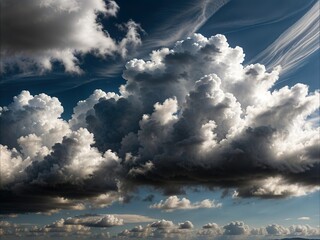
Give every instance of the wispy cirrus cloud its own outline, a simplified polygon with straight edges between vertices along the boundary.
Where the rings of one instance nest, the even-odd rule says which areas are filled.
[[[150,35],[143,44],[145,51],[149,51],[153,48],[157,48],[165,46],[169,46],[180,39],[185,38],[196,32],[206,21],[222,7],[230,1],[228,0],[200,0],[202,1],[192,2],[186,5],[185,9],[178,11],[181,13],[174,15],[164,22],[152,33]]]
[[[280,64],[282,68],[282,74],[287,73],[302,66],[307,58],[319,50],[319,32],[320,16],[319,9],[320,5],[319,1],[316,1],[309,11],[294,24],[290,27],[283,33],[269,46],[250,61],[252,63],[259,62],[265,65],[270,69]]]

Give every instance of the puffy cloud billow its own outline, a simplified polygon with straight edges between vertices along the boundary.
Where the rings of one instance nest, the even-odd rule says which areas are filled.
[[[62,1],[42,0],[38,1],[26,0],[23,5],[17,0],[11,1],[5,0],[1,2],[1,8],[3,12],[1,19],[3,25],[1,39],[1,72],[5,72],[17,65],[21,71],[29,71],[37,68],[41,71],[50,70],[52,67],[52,62],[57,61],[61,62],[67,72],[81,73],[82,71],[79,66],[79,56],[90,53],[100,57],[111,56],[117,54],[124,56],[127,54],[129,48],[135,47],[141,43],[139,31],[141,30],[140,26],[132,20],[122,25],[123,30],[127,32],[122,40],[117,41],[110,36],[99,20],[100,17],[115,17],[120,7],[112,0],[108,1],[98,0]]]
[[[199,202],[191,203],[190,199],[184,198],[180,199],[176,196],[170,196],[169,198],[163,201],[162,199],[159,203],[158,203],[151,205],[150,204],[150,208],[159,209],[170,212],[170,211],[179,210],[197,209],[202,208],[215,208],[220,207],[223,205],[221,203],[217,203],[213,200],[206,199]]]
[[[193,239],[194,235],[193,234],[193,223],[189,221],[185,221],[184,223],[180,223],[177,225],[172,222],[173,221],[168,221],[163,219],[152,223],[144,227],[140,225],[135,227],[131,229],[126,229],[117,235],[118,237],[126,239],[128,238],[139,239],[143,238],[144,239]]]
[[[319,128],[310,117],[317,111],[319,104],[319,91],[309,92],[308,86],[301,84],[272,90],[281,70],[280,66],[269,72],[261,64],[243,65],[244,53],[240,47],[231,48],[223,34],[207,38],[199,34],[194,34],[190,38],[177,42],[173,49],[165,48],[151,52],[149,60],[133,59],[127,63],[123,76],[127,82],[121,87],[119,94],[96,91],[87,99],[78,103],[70,120],[61,119],[63,108],[58,99],[42,94],[32,96],[27,90],[15,97],[13,103],[1,108],[0,124],[1,128],[1,193],[0,201],[3,213],[30,211],[41,211],[82,206],[83,202],[88,201],[94,206],[106,206],[114,201],[123,200],[122,196],[142,185],[151,185],[171,195],[177,194],[189,186],[202,186],[210,188],[235,189],[235,197],[279,198],[304,195],[319,189],[318,174],[319,162]],[[28,204],[21,203],[17,204],[18,199],[28,199]]]

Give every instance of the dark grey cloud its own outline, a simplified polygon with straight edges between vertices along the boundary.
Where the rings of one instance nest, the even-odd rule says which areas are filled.
[[[141,43],[140,34],[139,36],[140,26],[131,20],[123,26],[127,32],[124,38],[117,42],[106,31],[98,20],[98,15],[106,17],[115,16],[120,8],[115,1],[92,0],[84,1],[52,1],[44,0],[38,1],[26,0],[22,6],[20,1],[3,0],[1,4],[2,13],[1,18],[2,25],[1,44],[1,71],[4,72],[17,65],[22,71],[33,70],[37,68],[41,71],[46,70],[50,70],[52,66],[52,62],[57,61],[61,62],[67,72],[81,73],[82,71],[79,66],[79,56],[89,53],[104,57],[117,54],[124,56],[127,54],[127,47],[131,48]]]
[[[89,199],[94,206],[105,206],[119,198],[118,193],[117,180],[120,161],[116,154],[109,151],[101,153],[95,148],[91,146],[94,142],[93,135],[83,128],[73,131],[69,127],[68,123],[60,118],[62,107],[59,101],[44,94],[32,96],[27,92],[23,92],[6,108],[2,109],[0,119],[7,127],[4,135],[1,134],[1,143],[9,145],[9,147],[1,145],[1,193],[0,201],[2,206],[1,213],[42,212],[61,209],[82,209],[86,207],[79,201]],[[7,135],[15,137],[6,138]],[[111,172],[106,175],[106,170]]]
[[[143,201],[148,202],[153,202],[153,201],[155,197],[153,194],[149,194],[151,195],[147,195],[143,200]]]
[[[278,78],[280,67],[268,73],[264,66],[259,64],[243,66],[244,54],[240,47],[231,48],[222,34],[207,38],[198,33],[185,40],[177,42],[173,49],[162,49],[151,53],[149,60],[133,59],[127,63],[123,76],[128,82],[120,88],[120,95],[96,91],[87,99],[78,103],[69,122],[61,119],[62,107],[59,101],[44,94],[33,96],[25,91],[15,97],[13,103],[0,109],[2,155],[1,162],[2,190],[8,193],[1,201],[4,213],[15,212],[9,198],[16,196],[33,198],[34,206],[23,205],[16,211],[36,211],[37,200],[66,198],[65,204],[39,205],[38,211],[53,210],[82,203],[86,206],[91,203],[96,206],[105,206],[121,198],[124,202],[138,186],[149,185],[171,195],[183,192],[187,187],[202,186],[212,189],[216,188],[236,190],[232,197],[279,198],[304,195],[319,189],[317,170],[319,166],[319,141],[318,128],[308,119],[318,108],[319,92],[310,93],[307,86],[300,84],[275,90],[270,90]]]
[[[124,76],[128,83],[121,88],[122,94],[132,96],[141,101],[146,115],[141,119],[139,132],[131,134],[131,141],[122,142],[126,149],[134,149],[134,145],[140,147],[132,151],[134,161],[128,163],[131,175],[138,183],[162,186],[166,191],[170,181],[174,181],[177,189],[186,185],[203,184],[209,187],[238,188],[238,196],[279,197],[305,194],[319,185],[312,172],[316,171],[319,160],[318,154],[319,145],[316,141],[316,128],[311,126],[307,118],[317,107],[318,92],[309,94],[306,85],[298,84],[289,89],[287,87],[274,91],[269,90],[277,79],[280,68],[268,73],[263,66],[258,64],[246,66],[242,66],[243,54],[239,47],[230,48],[224,37],[220,35],[207,39],[200,35],[196,35],[177,43],[173,50],[163,49],[152,53],[147,61],[135,59],[127,63]],[[292,143],[301,144],[299,149],[292,149]],[[314,136],[308,144],[303,136]],[[301,131],[296,132],[296,124],[301,126]],[[153,102],[154,110],[150,110]],[[150,167],[146,171],[146,163]]]
[[[120,98],[118,101],[112,98],[99,101],[94,107],[94,114],[87,116],[86,121],[88,125],[88,130],[94,134],[95,138],[95,144],[100,151],[105,151],[109,149],[119,152],[121,146],[121,142],[125,136],[132,132],[136,132],[139,128],[138,124],[142,114],[140,108],[135,104],[134,99],[128,98]]]

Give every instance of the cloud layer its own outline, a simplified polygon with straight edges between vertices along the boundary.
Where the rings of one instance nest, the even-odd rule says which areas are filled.
[[[2,108],[0,113],[1,139],[1,193],[0,202],[2,206],[1,213],[24,212],[38,212],[64,208],[83,208],[87,206],[106,206],[114,201],[124,201],[123,197],[140,186],[147,185],[162,189],[164,193],[172,195],[180,193],[189,186],[200,186],[236,190],[233,197],[279,198],[304,195],[319,189],[317,170],[319,166],[319,128],[309,117],[317,111],[319,104],[319,91],[309,93],[307,85],[300,84],[275,90],[270,90],[279,77],[280,67],[268,72],[262,64],[243,66],[244,54],[240,47],[230,47],[224,35],[218,35],[207,38],[198,33],[184,40],[178,41],[173,49],[165,48],[151,52],[149,60],[133,59],[127,63],[123,76],[127,82],[120,89],[120,94],[106,93],[100,90],[95,91],[89,98],[78,103],[70,120],[61,119],[63,108],[58,99],[44,94],[32,96],[27,90],[15,97],[12,103]],[[188,208],[204,205],[189,203]],[[28,199],[23,203],[18,199]]]
[[[293,225],[289,227],[285,227],[277,224],[271,224],[267,226],[258,228],[252,228],[241,221],[231,222],[223,226],[213,223],[204,224],[201,228],[196,228],[192,222],[188,221],[176,224],[171,221],[162,219],[143,226],[138,225],[130,229],[126,229],[117,234],[112,235],[107,232],[105,227],[109,227],[122,225],[123,222],[111,215],[106,215],[101,218],[103,223],[95,221],[98,216],[88,216],[84,216],[58,220],[53,223],[42,226],[36,226],[13,224],[7,221],[0,221],[0,236],[23,237],[31,237],[34,239],[42,239],[41,236],[47,239],[51,237],[67,237],[74,236],[80,239],[82,235],[87,239],[95,239],[99,236],[105,239],[199,239],[214,239],[219,240],[242,239],[270,239],[288,237],[319,237],[320,233],[318,228],[315,228],[308,225]],[[93,234],[99,232],[101,234]]]
[[[79,56],[89,53],[102,57],[118,54],[122,56],[126,55],[128,46],[132,47],[141,43],[139,32],[140,26],[131,20],[122,26],[127,33],[123,39],[117,42],[106,31],[98,19],[100,17],[115,17],[120,7],[112,0],[106,2],[102,0],[61,1],[43,0],[39,1],[27,0],[22,6],[19,1],[1,1],[1,8],[3,12],[1,19],[3,25],[1,39],[1,72],[5,72],[17,65],[21,71],[30,71],[36,68],[41,71],[52,69],[52,62],[57,61],[61,62],[67,72],[81,73],[82,71],[79,66]]]

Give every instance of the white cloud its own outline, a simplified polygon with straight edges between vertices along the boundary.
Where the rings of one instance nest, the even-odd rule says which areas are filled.
[[[28,168],[29,176],[33,178],[33,183],[38,183],[56,184],[69,183],[77,185],[77,184],[82,185],[82,182],[86,180],[94,177],[93,175],[102,169],[106,170],[116,169],[119,164],[119,159],[115,153],[107,150],[103,155],[95,148],[91,146],[94,143],[93,134],[89,133],[87,129],[80,128],[79,130],[72,132],[64,138],[61,144],[56,144],[53,148],[53,152],[47,156],[46,155],[45,161],[38,162],[34,162],[33,165]],[[109,179],[113,182],[116,180]],[[95,176],[98,178],[101,176]]]
[[[110,227],[123,225],[124,222],[123,219],[115,217],[114,215],[96,215],[92,216],[88,215],[89,216],[84,215],[84,216],[75,217],[71,218],[67,218],[64,223],[66,225],[81,225],[91,227]]]
[[[190,229],[194,228],[194,226],[191,221],[187,221],[183,223],[179,223],[179,229]]]
[[[156,219],[141,215],[131,214],[113,214],[115,217],[123,219],[124,223],[135,223],[152,222],[156,220]]]
[[[46,235],[48,234],[55,233],[59,233],[60,237],[64,236],[66,237],[70,235],[70,234],[83,235],[90,235],[91,233],[90,229],[91,228],[80,225],[66,225],[66,223],[64,219],[61,219],[51,224],[45,225],[46,226],[40,228],[36,227],[32,228],[30,232],[37,233],[42,233]]]
[[[105,92],[99,89],[96,89],[86,100],[82,100],[78,102],[76,107],[74,107],[72,116],[70,120],[69,119],[69,124],[72,130],[77,130],[82,127],[83,128],[87,127],[86,118],[88,116],[94,114],[94,108],[93,110],[94,105],[98,103],[100,99],[109,99],[111,98],[118,99],[119,97],[120,96],[112,92],[105,93]]]
[[[227,235],[246,235],[250,234],[250,229],[248,225],[245,225],[245,223],[240,221],[235,221],[237,222],[232,222],[228,224],[223,227],[225,229],[224,234]]]
[[[202,229],[198,230],[197,233],[198,236],[207,237],[209,237],[208,238],[222,235],[224,231],[223,227],[222,227],[215,223],[209,223],[202,226]]]
[[[124,237],[131,238],[140,238],[145,239],[150,236],[150,235],[152,231],[153,230],[148,227],[143,227],[140,225],[129,230],[127,229],[123,230],[122,232],[118,234],[118,237],[120,237],[120,239]]]
[[[66,218],[64,224],[69,225],[81,225],[91,227],[103,227],[101,228],[107,227],[120,226],[129,223],[136,223],[151,222],[155,220],[155,219],[147,217],[147,216],[131,214],[87,214],[78,216]]]
[[[150,227],[161,229],[168,228],[173,228],[175,226],[173,222],[171,221],[166,220],[162,219],[162,220],[157,221],[150,224]]]
[[[298,220],[310,220],[310,217],[299,217]]]
[[[70,132],[69,127],[67,122],[61,119],[61,115],[63,111],[61,104],[56,97],[51,97],[43,93],[38,95],[33,96],[27,91],[22,91],[19,95],[14,97],[13,102],[1,110],[1,142],[11,148],[18,146],[22,148],[22,152],[26,156],[35,157],[39,152],[46,151],[45,147],[50,149],[55,143],[61,142],[63,137]],[[42,154],[40,153],[40,159]]]
[[[276,224],[271,224],[273,225],[268,225],[266,228],[267,234],[270,235],[280,235],[280,236],[284,235],[288,235],[290,233],[289,229],[280,225]]]
[[[171,196],[166,199],[167,200],[162,200],[158,203],[156,203],[152,205],[150,205],[150,208],[159,209],[161,209],[165,211],[184,210],[192,209],[207,208],[215,208],[220,207],[223,205],[220,203],[215,203],[215,200],[212,200],[206,199],[198,202],[192,203],[189,199],[185,198],[180,199],[176,196]]]
[[[280,177],[271,177],[261,181],[260,183],[256,183],[256,186],[260,186],[254,190],[252,189],[252,195],[257,196],[271,196],[275,197],[288,196],[302,196],[311,193],[320,189],[319,187],[314,187],[302,186],[298,184],[287,184],[285,180],[286,179],[284,179]]]
[[[154,48],[171,45],[176,41],[187,36],[189,36],[195,32],[212,16],[222,7],[230,1],[228,0],[210,1],[202,0],[195,3],[186,4],[185,8],[180,11],[172,17],[164,21],[150,36],[144,44],[147,49]],[[174,22],[177,24],[172,24]]]
[[[0,162],[1,166],[0,170],[2,186],[7,189],[12,187],[17,183],[26,184],[29,182],[28,186],[34,188],[34,193],[39,191],[39,195],[35,194],[29,195],[27,200],[28,204],[24,202],[16,203],[14,209],[26,207],[29,211],[44,212],[69,207],[79,206],[77,201],[56,201],[57,197],[63,196],[65,192],[62,187],[57,188],[53,186],[53,192],[47,196],[43,195],[42,192],[44,185],[57,184],[71,184],[77,189],[76,185],[83,185],[86,181],[86,185],[90,182],[95,186],[95,182],[108,181],[104,174],[106,169],[111,170],[112,174],[110,174],[109,183],[105,182],[104,185],[109,190],[101,190],[99,195],[93,197],[91,193],[80,193],[88,196],[87,200],[90,199],[92,206],[106,206],[119,199],[119,194],[112,193],[117,190],[117,181],[112,175],[116,174],[119,163],[119,159],[117,155],[111,151],[101,153],[95,148],[91,146],[94,142],[94,136],[84,128],[79,128],[75,131],[71,130],[69,124],[60,118],[63,108],[57,98],[52,98],[44,94],[32,96],[28,91],[24,91],[14,99],[13,103],[1,109],[0,115],[1,127],[1,157]],[[39,204],[39,210],[34,209],[38,201],[43,202],[45,197],[48,204]],[[96,91],[96,95],[104,95],[102,92]],[[81,118],[78,114],[76,117],[80,119],[76,124],[80,124]],[[109,96],[114,97],[112,94],[105,94],[105,98]],[[75,195],[79,194],[75,189]],[[31,206],[33,202],[35,206]],[[17,192],[15,194],[21,194]]]
[[[130,230],[126,229],[117,236],[124,237],[138,238],[149,239],[186,239],[192,239],[193,231],[193,224],[189,221],[175,225],[172,221],[168,221],[163,219],[152,223],[144,227],[140,225],[135,227]]]
[[[4,186],[12,195],[5,203],[7,213],[20,211],[42,212],[75,206],[83,201],[91,201],[91,207],[104,207],[123,198],[139,185],[150,185],[163,189],[166,194],[176,195],[189,185],[235,189],[237,197],[277,198],[304,195],[318,190],[319,142],[319,129],[308,117],[318,110],[319,92],[309,93],[308,87],[302,84],[271,90],[278,77],[279,69],[268,72],[262,64],[243,66],[244,54],[240,47],[230,47],[225,37],[221,34],[208,38],[196,33],[185,40],[177,42],[173,49],[166,48],[152,52],[149,60],[133,59],[127,63],[123,76],[127,82],[120,89],[120,95],[97,90],[87,99],[78,103],[69,123],[61,118],[63,108],[58,99],[42,94],[33,96],[26,90],[13,99],[13,103],[0,109],[1,145],[4,157],[1,161]],[[189,199],[173,196],[150,207],[168,211],[183,209],[212,208],[222,206],[208,199],[193,204]],[[66,202],[56,202],[56,197],[65,198]]]
[[[295,236],[318,236],[320,235],[320,231],[319,227],[317,228],[312,227],[309,225],[293,225],[289,227],[290,233],[291,234]]]
[[[267,235],[267,231],[266,228],[262,227],[258,228],[252,228],[250,232],[250,235],[257,235],[261,236],[263,235]]]
[[[113,55],[117,53],[124,56],[126,54],[128,46],[132,47],[141,43],[140,37],[138,33],[140,26],[131,20],[123,26],[127,32],[126,36],[119,42],[113,39],[106,31],[98,20],[98,15],[102,15],[105,17],[116,16],[119,8],[115,1],[111,0],[106,2],[102,0],[58,1],[44,0],[38,1],[26,0],[22,7],[19,1],[6,1],[1,1],[1,7],[3,11],[2,21],[3,25],[1,42],[2,46],[1,51],[2,72],[8,70],[15,64],[23,71],[34,69],[34,64],[42,71],[52,69],[52,62],[57,61],[61,62],[67,72],[81,73],[82,71],[79,66],[79,56],[89,53],[103,57]]]

